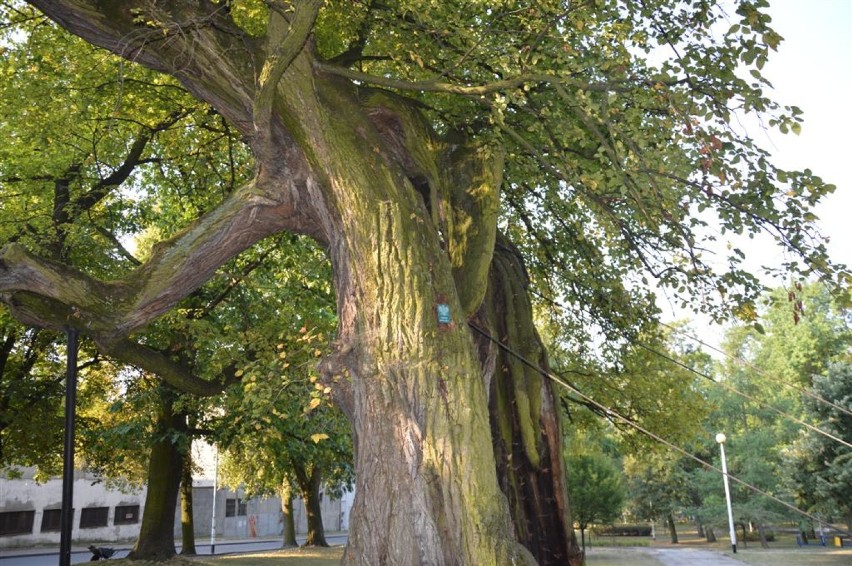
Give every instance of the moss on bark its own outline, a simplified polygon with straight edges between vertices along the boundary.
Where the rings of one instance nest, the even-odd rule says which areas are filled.
[[[476,324],[487,325],[490,332],[505,348],[494,353],[495,345],[485,338],[480,339],[480,356],[483,360],[496,355],[495,372],[491,381],[490,414],[497,468],[500,484],[509,501],[516,535],[542,565],[583,564],[583,555],[573,532],[562,461],[558,403],[550,382],[528,364],[547,369],[547,358],[533,324],[531,305],[526,290],[528,280],[519,255],[506,240],[499,237],[490,274],[489,290]]]

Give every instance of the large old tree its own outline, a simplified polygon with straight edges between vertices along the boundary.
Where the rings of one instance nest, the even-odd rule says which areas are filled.
[[[643,287],[649,277],[682,293],[693,292],[722,310],[736,304],[747,318],[758,283],[740,268],[741,252],[733,247],[725,269],[714,273],[703,252],[715,232],[701,229],[712,209],[723,234],[770,230],[792,254],[789,269],[847,278],[828,263],[809,210],[830,188],[811,174],[775,169],[761,150],[730,125],[736,112],[758,110],[783,131],[799,129],[798,109],[779,109],[764,97],[760,67],[781,38],[769,28],[762,1],[738,2],[728,14],[708,0],[486,2],[382,1],[38,0],[30,2],[60,26],[107,51],[171,77],[239,131],[254,157],[254,176],[195,223],[157,246],[142,266],[109,281],[11,243],[0,254],[0,294],[11,312],[25,324],[56,329],[76,327],[109,355],[151,367],[151,353],[133,336],[210,278],[219,266],[267,236],[283,231],[308,235],[325,247],[333,268],[339,323],[335,352],[319,368],[352,423],[356,449],[357,492],[345,564],[575,564],[583,560],[573,537],[565,491],[554,388],[534,367],[548,365],[535,330],[528,285],[571,306],[565,314],[579,343],[584,326],[608,333],[635,326],[649,307]],[[174,384],[204,392],[204,385],[172,374]],[[652,66],[636,55],[643,53],[661,64]]]

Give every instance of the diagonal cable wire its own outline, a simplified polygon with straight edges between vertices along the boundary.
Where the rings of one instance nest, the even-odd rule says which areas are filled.
[[[781,416],[790,420],[814,432],[852,449],[852,443],[846,441],[824,430],[798,418],[793,415],[742,391],[726,383],[716,380],[711,376],[695,369],[675,359],[652,348],[630,336],[626,332],[621,335],[632,345],[639,347],[707,380],[743,398],[753,402],[759,406],[770,410]],[[559,303],[540,294],[534,293],[540,298],[560,308],[564,308]]]
[[[788,388],[793,389],[810,398],[818,402],[831,407],[848,415],[852,416],[852,410],[846,408],[822,397],[814,393],[803,387],[790,383],[779,377],[770,375],[747,360],[739,356],[733,355],[722,350],[679,328],[661,321],[659,324],[668,328],[697,343],[706,348],[718,353],[772,381],[775,381]]]
[[[658,442],[712,470],[724,475],[754,492],[760,494],[809,519],[820,522],[820,519],[773,495],[729,473],[724,474],[722,470],[648,430],[632,420],[596,401],[553,373],[545,370],[498,340],[489,333],[472,322],[468,321],[468,325],[476,332],[495,344],[501,349],[517,359],[535,371],[578,396],[586,402],[596,407],[607,415],[615,418]],[[852,536],[852,533],[828,524],[829,528],[842,534]]]
[[[721,387],[733,393],[758,404],[763,407],[772,411],[818,434],[842,444],[851,449],[852,449],[852,443],[846,441],[832,434],[806,422],[774,406],[759,400],[755,397],[739,390],[721,381],[717,381],[711,376],[688,366],[672,357],[656,350],[636,340],[633,344],[670,362],[699,376],[704,378]]]

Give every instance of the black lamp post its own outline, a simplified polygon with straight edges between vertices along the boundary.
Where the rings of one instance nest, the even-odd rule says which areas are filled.
[[[59,566],[69,566],[71,557],[71,537],[73,525],[73,497],[74,463],[75,416],[76,402],[77,370],[78,334],[76,329],[70,328],[66,330],[67,336],[66,396],[65,403],[65,426],[63,460],[62,504],[60,522],[60,547]]]

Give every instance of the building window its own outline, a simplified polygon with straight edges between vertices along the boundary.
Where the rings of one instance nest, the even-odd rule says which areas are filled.
[[[225,517],[243,516],[247,516],[247,505],[246,501],[236,498],[226,499]]]
[[[139,522],[139,515],[140,505],[127,505],[125,506],[116,506],[115,509],[114,525],[131,524],[135,524]]]
[[[107,526],[108,522],[108,517],[109,507],[92,507],[90,508],[83,508],[81,512],[80,523],[80,528],[94,528]]]
[[[0,512],[0,536],[8,535],[31,534],[33,530],[35,510],[28,510],[26,511]]]
[[[59,531],[61,528],[61,509],[44,509],[41,524],[41,532]]]

